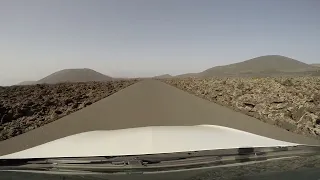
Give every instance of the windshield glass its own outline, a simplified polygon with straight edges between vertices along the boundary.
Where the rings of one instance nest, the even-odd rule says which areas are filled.
[[[291,174],[291,178],[316,177],[319,166],[318,155],[320,144],[320,54],[320,1],[303,1],[249,0],[242,1],[208,0],[67,0],[0,0],[0,179],[44,178],[125,179],[176,179],[263,178],[270,179],[271,175],[286,178],[286,174]]]
[[[128,156],[101,157],[64,158],[12,159],[0,160],[0,170],[2,177],[13,177],[17,179],[23,177],[25,173],[30,174],[29,178],[58,178],[62,177],[67,179],[82,178],[88,179],[91,178],[124,179],[128,178],[155,179],[182,179],[221,179],[248,178],[255,179],[260,178],[271,179],[276,177],[280,177],[286,179],[294,179],[301,178],[305,176],[316,178],[320,175],[320,146],[292,146],[289,147],[242,148],[202,151],[144,155]]]
[[[31,180],[38,179],[64,179],[68,180],[77,179],[151,179],[160,179],[193,180],[200,179],[204,180],[223,179],[227,180],[238,179],[245,179],[256,180],[261,179],[270,180],[275,179],[296,180],[305,178],[317,180],[320,176],[320,156],[318,152],[318,155],[299,156],[295,156],[283,158],[276,158],[268,161],[264,160],[258,161],[253,161],[239,160],[233,163],[220,163],[213,166],[208,166],[198,165],[193,168],[183,167],[177,170],[173,167],[162,170],[158,168],[154,171],[146,168],[148,163],[157,163],[154,161],[145,162],[144,168],[136,171],[132,169],[129,171],[123,168],[123,164],[119,163],[113,165],[119,166],[121,170],[117,172],[111,172],[110,170],[98,171],[92,167],[97,165],[93,162],[91,166],[88,164],[85,166],[89,169],[73,169],[65,170],[57,168],[46,171],[37,171],[36,169],[27,171],[26,170],[14,171],[0,171],[1,178],[14,180],[23,179]]]

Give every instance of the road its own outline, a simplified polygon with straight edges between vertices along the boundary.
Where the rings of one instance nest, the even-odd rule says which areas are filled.
[[[153,80],[145,80],[139,82],[85,108],[44,126],[4,141],[0,142],[0,155],[16,152],[60,138],[82,132],[94,130],[110,130],[135,127],[147,126],[166,125],[170,126],[177,125],[190,125],[207,124],[220,125],[229,127],[280,140],[296,143],[300,143],[320,145],[320,141],[295,134],[271,125],[262,122],[256,119],[200,98],[159,81]]]

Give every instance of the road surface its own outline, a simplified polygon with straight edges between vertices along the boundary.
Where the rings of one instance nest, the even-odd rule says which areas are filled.
[[[320,145],[320,141],[295,134],[271,125],[262,122],[256,119],[200,98],[159,81],[153,80],[145,80],[137,83],[93,104],[83,109],[44,126],[4,141],[0,142],[0,155],[16,152],[60,138],[82,132],[94,130],[110,130],[146,126],[169,125],[167,126],[178,125],[192,125],[207,124],[220,125],[229,127],[280,140],[296,143],[300,143]],[[217,139],[208,139],[208,141],[220,141]]]

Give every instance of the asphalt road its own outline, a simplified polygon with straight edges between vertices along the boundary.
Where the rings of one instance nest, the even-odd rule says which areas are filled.
[[[200,98],[159,81],[153,80],[144,80],[122,90],[83,109],[44,126],[4,141],[0,142],[0,155],[16,152],[60,138],[82,132],[94,130],[110,130],[135,127],[147,126],[166,125],[170,126],[175,125],[192,125],[207,124],[220,125],[229,127],[280,140],[297,143],[320,145],[320,141],[295,134],[271,125],[262,122],[256,119]],[[208,141],[218,141],[218,139],[208,139]]]

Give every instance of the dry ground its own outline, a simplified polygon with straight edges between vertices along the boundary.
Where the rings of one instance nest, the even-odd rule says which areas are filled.
[[[22,86],[0,87],[0,141],[16,136],[54,121],[62,117],[79,110],[126,87],[130,86],[138,80],[118,80],[120,81],[98,82],[74,83],[64,83],[48,85],[49,84],[30,85]]]
[[[277,77],[275,78],[215,78],[199,79],[195,78],[175,79],[161,79],[165,82],[178,88],[189,92],[203,98],[228,107],[254,117],[260,120],[280,127],[292,132],[309,136],[320,138],[320,77],[297,77],[293,78],[283,77]]]
[[[263,136],[278,140],[301,144],[320,145],[320,140],[297,134],[263,122],[255,118],[219,105],[198,97],[172,86],[156,80],[149,79],[140,81],[89,106],[80,110],[63,117],[55,121],[6,140],[0,142],[0,155],[8,154],[26,149],[64,137],[88,131],[103,130],[112,130],[128,128],[151,126],[183,126],[205,124],[210,124],[228,127]],[[7,127],[23,127],[25,122],[21,120],[14,124]],[[207,139],[208,142],[212,142],[219,141],[219,139]],[[59,99],[59,107],[66,108]],[[37,125],[36,121],[30,121],[31,126]],[[108,87],[102,86],[103,91],[107,92]],[[59,148],[69,148],[67,146]],[[73,87],[72,91],[77,89]],[[19,126],[20,122],[23,126]],[[88,88],[88,85],[83,86]],[[169,145],[173,142],[168,142]],[[81,103],[83,105],[85,101]]]

